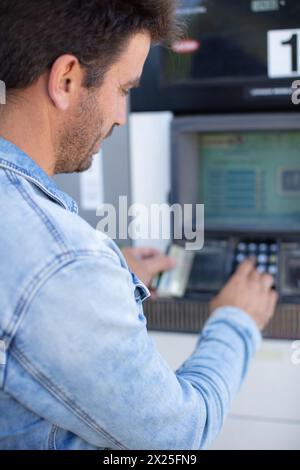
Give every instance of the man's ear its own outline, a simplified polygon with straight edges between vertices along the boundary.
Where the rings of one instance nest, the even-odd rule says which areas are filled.
[[[54,63],[50,71],[48,81],[48,93],[54,105],[61,111],[66,111],[71,105],[79,94],[80,89],[82,85],[83,76],[83,72],[80,66],[78,59],[72,55],[66,54],[59,57]]]

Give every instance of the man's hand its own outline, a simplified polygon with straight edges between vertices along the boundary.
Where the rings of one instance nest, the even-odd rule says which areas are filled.
[[[256,323],[259,329],[263,330],[274,314],[275,309],[278,299],[278,294],[272,289],[273,283],[273,277],[267,274],[259,274],[255,267],[254,261],[250,259],[242,263],[237,271],[232,277],[224,288],[219,294],[211,303],[211,310],[213,311],[220,307],[227,306],[231,306],[239,308],[249,315]]]
[[[153,248],[125,248],[121,250],[125,257],[129,267],[146,286],[150,287],[151,282],[153,278],[161,272],[168,271],[174,268],[176,263],[173,259],[169,257],[164,255],[157,250]]]

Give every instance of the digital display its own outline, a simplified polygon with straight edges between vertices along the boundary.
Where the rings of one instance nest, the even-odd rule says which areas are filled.
[[[280,132],[261,132],[208,134],[199,136],[199,201],[205,205],[205,224],[219,227],[250,226],[270,228],[300,228],[300,133],[295,131],[287,132]]]
[[[187,23],[187,33],[185,39],[174,44],[173,51],[163,51],[163,74],[162,78],[164,86],[177,85],[203,85],[208,84],[213,85],[224,84],[228,79],[228,85],[253,80],[265,80],[276,78],[300,77],[300,4],[299,0],[184,0],[179,9],[179,13]]]
[[[285,6],[286,4],[285,0],[252,0],[251,4],[251,8],[253,12],[257,12],[274,11],[279,10],[280,6]]]
[[[200,290],[203,291],[210,292],[219,290],[222,286],[226,277],[226,262],[228,247],[227,241],[217,241],[219,242],[206,241],[204,248],[196,255],[191,272],[188,288],[189,290],[194,291]]]

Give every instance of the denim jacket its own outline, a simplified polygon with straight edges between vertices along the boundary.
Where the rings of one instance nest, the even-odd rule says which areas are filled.
[[[71,198],[59,190],[55,183],[22,151],[6,140],[0,139],[0,376],[0,449],[200,449],[207,448],[220,430],[231,402],[239,388],[261,337],[251,317],[236,308],[226,307],[216,311],[203,329],[193,353],[175,374],[157,351],[154,341],[148,336],[142,302],[149,296],[149,291],[130,271],[122,254],[114,242],[90,226],[78,216],[77,206]]]

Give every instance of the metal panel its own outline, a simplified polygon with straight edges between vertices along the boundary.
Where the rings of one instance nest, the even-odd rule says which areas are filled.
[[[166,299],[152,301],[148,300],[144,304],[145,315],[147,319],[148,330],[159,331],[180,332],[185,333],[198,334],[202,329],[209,316],[209,304],[195,301]],[[263,336],[270,339],[298,340],[300,337],[300,305],[288,304],[280,304],[273,319],[264,331]]]

